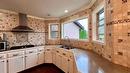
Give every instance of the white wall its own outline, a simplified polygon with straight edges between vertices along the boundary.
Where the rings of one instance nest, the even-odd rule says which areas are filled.
[[[77,26],[73,23],[65,23],[67,24],[63,24],[62,29],[63,27],[62,31],[63,35],[62,33],[62,38],[66,38],[64,37],[67,36],[71,39],[79,39],[79,27]]]

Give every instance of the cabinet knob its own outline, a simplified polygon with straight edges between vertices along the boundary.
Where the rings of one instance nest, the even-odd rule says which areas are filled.
[[[12,56],[18,56],[20,54],[15,54]]]
[[[4,62],[6,61],[2,61],[0,62]]]
[[[0,56],[1,59],[3,56]]]
[[[63,55],[66,55],[64,52]]]
[[[31,53],[33,53],[33,51],[28,52]]]
[[[70,61],[69,58],[68,61]]]

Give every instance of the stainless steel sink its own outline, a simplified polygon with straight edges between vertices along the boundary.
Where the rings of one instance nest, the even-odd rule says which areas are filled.
[[[60,46],[60,48],[69,49],[67,50],[73,49],[73,47],[64,45]]]

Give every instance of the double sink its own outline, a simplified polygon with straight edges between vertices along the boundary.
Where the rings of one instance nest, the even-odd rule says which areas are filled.
[[[74,48],[75,47],[65,45],[61,45],[60,48],[68,49],[69,50]]]

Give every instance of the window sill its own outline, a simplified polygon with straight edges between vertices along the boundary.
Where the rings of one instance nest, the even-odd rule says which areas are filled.
[[[105,45],[105,42],[97,40],[93,40],[93,42],[101,45]]]
[[[74,41],[72,40],[76,41],[87,42],[89,42],[89,39],[84,40],[80,39],[68,39],[70,40]],[[69,40],[67,39],[61,39],[64,40]]]

